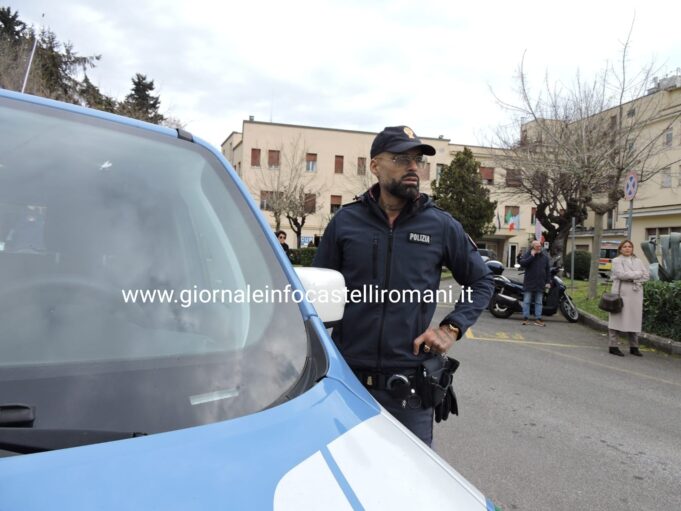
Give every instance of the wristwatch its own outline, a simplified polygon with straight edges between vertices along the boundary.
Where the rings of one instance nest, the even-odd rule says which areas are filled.
[[[442,326],[446,326],[449,331],[455,336],[455,340],[458,340],[459,335],[460,331],[459,328],[450,323],[448,323],[445,325]]]

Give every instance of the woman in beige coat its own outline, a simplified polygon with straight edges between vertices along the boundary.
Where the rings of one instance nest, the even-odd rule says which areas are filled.
[[[619,256],[612,260],[611,278],[613,282],[612,293],[620,293],[623,303],[622,312],[609,314],[608,330],[609,344],[609,353],[618,356],[624,356],[619,347],[619,339],[618,332],[626,332],[629,339],[631,355],[642,356],[639,349],[638,335],[641,331],[643,306],[643,283],[650,278],[647,265],[633,254],[633,243],[629,240],[625,240],[618,248]]]

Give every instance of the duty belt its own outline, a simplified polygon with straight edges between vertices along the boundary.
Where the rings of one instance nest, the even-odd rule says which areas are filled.
[[[354,373],[366,388],[372,390],[385,390],[395,399],[402,401],[402,407],[417,408],[421,406],[421,398],[416,392],[413,386],[414,369],[396,369],[395,372],[382,372],[359,370],[352,369]]]

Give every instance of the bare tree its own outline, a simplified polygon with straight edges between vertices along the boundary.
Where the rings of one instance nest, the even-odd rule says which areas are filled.
[[[303,135],[299,134],[287,144],[275,150],[278,154],[271,161],[268,154],[267,166],[261,165],[258,177],[261,199],[265,202],[264,207],[273,214],[275,222],[275,230],[280,230],[282,219],[286,217],[297,238],[297,247],[300,248],[302,231],[308,216],[315,213],[321,205],[318,200],[321,194],[318,186],[314,183],[316,174],[307,170],[307,148]]]
[[[529,197],[537,207],[537,218],[558,243],[551,255],[561,254],[574,216],[579,224],[586,219],[587,207],[595,213],[595,222],[590,281],[590,297],[595,298],[603,216],[615,209],[623,195],[623,182],[629,171],[637,171],[639,183],[648,181],[671,163],[660,157],[661,139],[681,114],[681,109],[674,113],[668,111],[664,91],[649,93],[655,68],[652,63],[630,76],[627,64],[631,30],[622,48],[618,69],[609,64],[591,80],[584,80],[578,72],[572,85],[565,86],[546,77],[543,87],[536,94],[530,89],[522,58],[518,79],[518,89],[520,100],[518,104],[500,103],[515,114],[519,134],[511,135],[508,130],[499,130],[497,140],[507,151],[500,157],[502,167],[517,170],[520,183],[508,193]]]

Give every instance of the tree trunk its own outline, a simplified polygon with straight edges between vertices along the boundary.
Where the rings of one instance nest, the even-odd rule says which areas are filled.
[[[588,299],[595,299],[597,295],[598,290],[597,290],[599,274],[598,270],[600,254],[600,250],[603,228],[603,218],[604,214],[594,210],[595,217],[594,220],[594,233],[591,257],[589,278]]]
[[[287,215],[287,217],[290,226],[294,232],[296,236],[296,248],[301,248],[301,239],[302,231],[306,221],[306,216],[302,216],[300,220],[296,217],[292,217]]]

